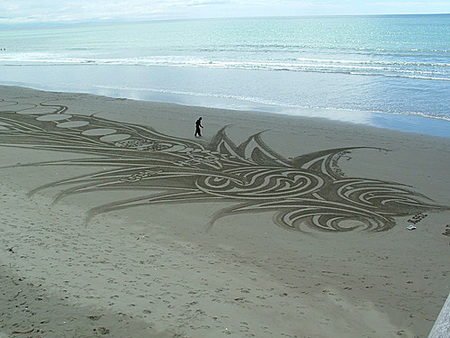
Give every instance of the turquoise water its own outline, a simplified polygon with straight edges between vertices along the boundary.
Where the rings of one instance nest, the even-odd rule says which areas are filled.
[[[225,108],[261,110],[291,114],[329,116],[339,119],[390,127],[383,121],[409,117],[406,121],[416,121],[411,117],[426,117],[429,124],[431,119],[440,120],[441,134],[450,136],[448,128],[450,119],[450,15],[413,15],[399,16],[308,17],[161,21],[130,24],[86,25],[32,29],[15,29],[3,26],[0,32],[0,83],[22,85],[42,89],[87,92],[97,94]],[[409,130],[414,127],[402,123],[396,128]]]

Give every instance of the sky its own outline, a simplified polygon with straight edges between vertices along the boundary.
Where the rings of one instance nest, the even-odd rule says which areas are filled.
[[[62,23],[147,20],[156,19],[182,19],[228,17],[279,16],[331,15],[410,14],[450,13],[450,0],[425,0],[421,1],[407,0],[124,0],[0,0],[0,24],[29,24]]]

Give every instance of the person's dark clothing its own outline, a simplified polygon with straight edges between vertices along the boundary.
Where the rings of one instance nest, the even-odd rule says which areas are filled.
[[[202,123],[201,125],[202,119],[202,117],[200,117],[195,123],[196,127],[195,131],[195,135],[193,136],[198,137],[196,136],[200,137],[202,136],[201,133],[201,128],[203,128]]]

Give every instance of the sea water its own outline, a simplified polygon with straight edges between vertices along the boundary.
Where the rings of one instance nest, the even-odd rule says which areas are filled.
[[[389,16],[359,16],[216,19],[159,21],[132,23],[86,24],[45,27],[0,27],[0,84],[18,85],[47,90],[94,93],[109,96],[222,108],[264,111],[297,115],[317,116],[402,130],[450,137],[450,15],[395,15]]]

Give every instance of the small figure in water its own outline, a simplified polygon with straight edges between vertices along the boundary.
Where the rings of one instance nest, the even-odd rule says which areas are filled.
[[[201,125],[202,119],[202,117],[198,117],[200,118],[195,122],[196,127],[194,136],[197,137],[197,136],[199,137],[203,136],[201,134],[201,129],[199,128],[203,128],[202,123]]]

